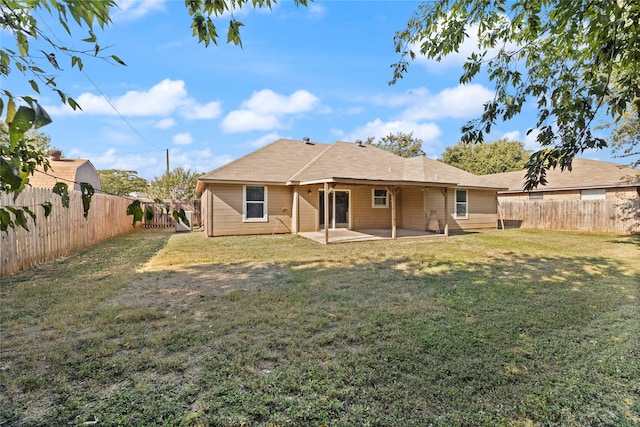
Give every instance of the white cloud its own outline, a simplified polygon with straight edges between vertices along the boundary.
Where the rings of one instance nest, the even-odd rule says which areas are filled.
[[[523,142],[525,150],[531,150],[536,151],[541,148],[540,144],[538,143],[536,139],[540,132],[538,129],[533,129],[527,135],[526,131],[524,134],[518,130],[507,132],[502,134],[501,138],[505,138],[514,141],[518,141]]]
[[[276,133],[270,133],[265,135],[250,142],[249,145],[252,147],[258,148],[262,147],[283,137],[279,135]]]
[[[125,116],[135,116],[164,117],[174,113],[179,113],[188,119],[208,119],[218,117],[221,113],[220,103],[216,101],[205,104],[198,104],[196,100],[189,96],[184,81],[165,79],[146,91],[128,91],[124,95],[112,97],[110,100],[116,111],[104,97],[89,93],[84,93],[75,98],[83,110],[74,111],[66,105],[60,106],[44,106],[51,115],[82,114],[105,115],[114,115],[118,112]]]
[[[345,139],[349,141],[354,141],[358,139],[365,140],[369,137],[373,137],[377,139],[384,137],[392,133],[412,133],[415,138],[421,139],[425,142],[429,142],[436,141],[442,134],[441,130],[435,123],[421,123],[406,121],[394,121],[384,122],[378,118],[373,121],[366,124],[345,135]]]
[[[474,117],[483,112],[483,104],[490,100],[494,97],[494,93],[480,84],[469,84],[467,85],[460,85],[454,88],[447,88],[436,94],[431,94],[422,87],[412,91],[401,99],[409,106],[402,114],[402,119],[411,121],[430,120],[444,118],[459,118]],[[400,99],[396,99],[395,102],[400,102]]]
[[[307,91],[303,90],[299,90],[288,96],[276,93],[267,89],[252,93],[251,98],[241,104],[242,108],[231,112],[225,117],[222,123],[222,127],[225,132],[243,132],[255,130],[267,130],[278,129],[284,127],[282,121],[285,117],[309,112],[318,107],[319,103],[319,98]]]
[[[165,10],[165,0],[118,0],[118,6],[112,16],[113,21],[131,21],[139,19],[155,11],[161,11]]]
[[[163,129],[167,129],[176,125],[176,121],[172,118],[166,118],[159,120],[155,125],[156,128]]]
[[[221,102],[215,101],[203,105],[199,105],[194,102],[190,104],[184,114],[185,117],[191,119],[211,119],[219,117],[222,113]]]
[[[309,16],[310,17],[314,19],[321,19],[325,17],[326,13],[326,9],[323,5],[316,3],[310,3],[307,8]]]
[[[172,139],[174,144],[183,145],[187,145],[192,143],[193,142],[193,138],[191,134],[187,132],[183,133],[181,133],[174,135]]]
[[[222,124],[224,132],[240,132],[254,130],[267,130],[280,127],[278,119],[275,115],[262,115],[250,110],[236,110],[228,114],[224,119]]]

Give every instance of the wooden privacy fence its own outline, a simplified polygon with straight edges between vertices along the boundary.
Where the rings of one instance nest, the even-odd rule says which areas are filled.
[[[83,215],[81,192],[69,190],[70,202],[69,208],[63,208],[60,195],[54,194],[50,189],[26,188],[14,202],[12,195],[0,194],[0,206],[26,206],[38,215],[35,223],[27,214],[29,232],[20,227],[0,232],[0,277],[15,273],[37,264],[64,256],[106,239],[132,230],[132,216],[126,216],[126,208],[132,201],[121,197],[100,194],[96,194],[92,197],[87,219]],[[53,207],[50,216],[45,218],[43,209],[40,205],[45,202],[51,202]]]
[[[527,229],[556,230],[578,231],[604,233],[627,234],[640,233],[640,199],[613,199],[609,200],[549,200],[499,201],[499,216],[504,222],[505,227],[517,227]]]
[[[163,228],[175,226],[175,221],[172,214],[173,210],[183,209],[191,218],[191,228],[195,228],[201,226],[200,216],[201,204],[201,200],[188,200],[184,201],[168,200],[161,204],[153,201],[141,201],[141,205],[143,212],[143,228]],[[146,214],[148,207],[153,210],[153,218],[150,220],[147,219]],[[168,206],[169,210],[168,214],[165,206]]]

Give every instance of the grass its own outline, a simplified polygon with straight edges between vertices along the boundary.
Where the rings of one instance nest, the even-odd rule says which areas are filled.
[[[640,238],[615,236],[509,230],[429,240],[378,241],[324,246],[290,235],[205,239],[201,233],[174,234],[163,231],[142,231],[113,239],[68,257],[0,280],[0,425],[30,426],[59,425],[287,426],[431,425],[440,426],[627,426],[640,425]]]

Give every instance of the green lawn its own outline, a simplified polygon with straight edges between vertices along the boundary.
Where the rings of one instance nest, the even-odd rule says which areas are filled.
[[[445,239],[378,241],[324,246],[290,235],[206,239],[202,234],[143,230],[104,242],[79,253],[0,280],[0,425],[31,426],[71,425],[352,426],[640,426],[640,236],[618,236],[512,230],[453,236]]]

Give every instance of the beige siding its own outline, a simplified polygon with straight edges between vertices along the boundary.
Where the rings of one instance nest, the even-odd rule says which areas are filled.
[[[424,189],[416,188],[403,188],[400,193],[398,198],[399,200],[398,205],[399,209],[398,216],[398,227],[411,230],[426,230],[428,217],[429,212],[425,212],[425,193]]]
[[[497,201],[495,193],[491,191],[473,190],[468,190],[468,207],[469,213],[467,219],[455,218],[455,189],[449,189],[449,227],[451,231],[463,231],[479,229],[493,229],[497,228]]]
[[[438,219],[440,230],[444,232],[445,216],[445,197],[442,188],[427,188],[424,193],[425,205],[425,217],[428,224],[432,214]],[[451,202],[449,206],[451,207]]]
[[[640,198],[640,187],[635,188],[624,188],[626,189],[619,188],[615,188],[607,189],[606,194],[606,200],[617,199],[636,199]]]
[[[391,228],[391,208],[372,208],[372,189],[377,188],[384,189],[384,187],[350,186],[351,195],[352,229],[356,230],[371,229],[387,229]]]
[[[238,235],[283,233],[291,233],[292,189],[282,186],[267,186],[267,200],[268,222],[242,222],[243,185],[211,185],[207,188],[212,191],[213,218],[210,236]]]
[[[314,231],[318,230],[318,207],[319,187],[304,186],[306,187],[299,187],[298,191],[299,195],[299,215],[298,228],[300,232]]]

